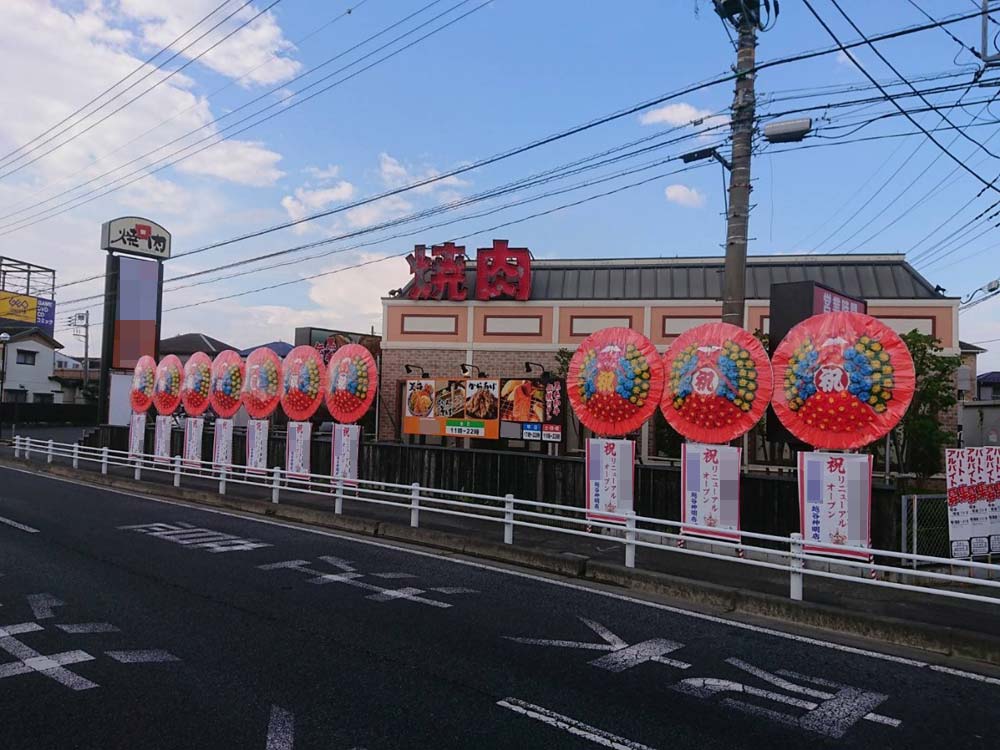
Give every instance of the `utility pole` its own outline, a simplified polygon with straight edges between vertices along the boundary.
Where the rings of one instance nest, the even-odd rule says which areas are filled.
[[[74,328],[74,335],[78,338],[82,338],[84,343],[83,376],[83,389],[85,390],[89,384],[89,335],[90,321],[89,310],[71,316],[70,323]],[[82,336],[79,330],[82,328]]]

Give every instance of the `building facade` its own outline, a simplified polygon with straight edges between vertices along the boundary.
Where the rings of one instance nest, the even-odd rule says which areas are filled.
[[[380,440],[408,439],[401,433],[402,389],[407,376],[406,368],[440,377],[456,376],[464,365],[472,365],[497,378],[524,377],[527,362],[553,372],[560,371],[560,351],[571,351],[592,332],[612,326],[630,327],[648,337],[662,353],[679,334],[699,324],[720,320],[724,262],[721,257],[668,259],[530,260],[530,286],[525,299],[483,298],[476,262],[463,260],[465,299],[455,299],[454,284],[437,288],[431,299],[413,299],[415,282],[383,299],[383,329],[379,432]],[[810,280],[868,302],[870,313],[901,333],[915,329],[937,337],[948,354],[959,355],[958,299],[945,296],[907,263],[903,255],[752,256],[747,263],[746,328],[768,333],[770,284]],[[565,430],[569,440],[562,449],[573,451],[573,430]],[[650,450],[650,440],[643,439],[644,455]]]
[[[10,335],[10,339],[2,349],[3,401],[9,403],[64,403],[63,390],[54,379],[56,350],[63,348],[61,344],[39,328],[16,329],[2,329]]]

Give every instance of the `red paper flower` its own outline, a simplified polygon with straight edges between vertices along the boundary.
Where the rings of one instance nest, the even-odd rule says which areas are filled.
[[[771,397],[773,386],[771,366],[764,348],[756,338],[745,330],[730,324],[719,322],[696,326],[677,337],[664,356],[664,364],[668,379],[661,399],[661,409],[668,423],[678,432],[693,441],[719,444],[728,442],[744,434],[760,420]]]
[[[212,364],[209,399],[213,410],[219,418],[230,418],[236,414],[242,404],[242,389],[245,378],[245,370],[243,360],[237,352],[230,350],[226,350],[217,355]]]
[[[281,401],[282,407],[289,419],[297,421],[308,420],[316,411],[323,399],[326,386],[326,368],[318,351],[313,346],[303,345],[292,349],[285,358],[283,365],[284,385]]]
[[[130,401],[133,411],[137,413],[146,412],[152,404],[152,400],[156,367],[156,363],[152,356],[144,355],[137,361],[130,390]]]
[[[208,355],[202,352],[195,352],[184,365],[183,378],[180,395],[186,414],[193,416],[200,416],[205,412],[209,404],[212,360]]]
[[[281,399],[283,382],[281,376],[282,363],[275,352],[265,347],[254,350],[247,358],[242,393],[242,400],[250,417],[256,419],[266,419],[277,407]]]
[[[902,339],[890,328],[873,317],[859,313],[832,312],[811,317],[794,327],[776,349],[773,362],[777,386],[773,399],[773,408],[784,426],[799,439],[817,448],[850,449],[868,445],[888,433],[904,415],[914,393],[915,374],[911,356]]]
[[[654,413],[662,392],[664,379],[662,362],[652,343],[643,336],[628,328],[608,328],[593,333],[580,344],[570,363],[567,378],[568,396],[574,411],[582,423],[596,434],[606,436],[623,435],[636,430]]]
[[[162,415],[172,414],[180,404],[180,393],[183,370],[180,360],[176,355],[168,355],[161,360],[156,369],[154,381],[153,403],[158,413]]]
[[[326,404],[335,421],[342,423],[353,423],[362,418],[373,402],[378,381],[378,375],[375,361],[370,352],[363,346],[356,344],[349,344],[339,348],[331,357],[328,366],[328,386],[326,392]]]

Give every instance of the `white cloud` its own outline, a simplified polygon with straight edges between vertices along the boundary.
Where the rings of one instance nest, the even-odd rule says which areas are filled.
[[[324,168],[313,166],[309,166],[302,170],[305,174],[309,175],[312,179],[318,182],[324,182],[336,178],[340,172],[339,166],[331,164]]]
[[[274,15],[267,12],[201,57],[197,62],[229,78],[238,78],[247,74],[240,82],[240,86],[268,85],[287,80],[300,70],[301,63],[285,56],[295,48],[285,37]],[[218,5],[217,0],[119,0],[118,10],[124,16],[138,21],[143,40],[150,49],[165,47]],[[259,12],[260,8],[250,4],[184,52],[183,57],[192,58],[203,52]],[[192,42],[240,6],[233,3],[212,16],[194,32],[184,38],[174,49],[178,49]]]
[[[355,193],[355,186],[349,182],[343,180],[330,187],[311,189],[301,187],[296,189],[293,195],[287,195],[282,198],[281,204],[292,220],[297,221],[314,212],[322,210],[331,205],[351,199]],[[298,224],[294,229],[299,234],[305,233],[310,228],[308,223]]]
[[[178,164],[176,168],[184,173],[211,176],[231,182],[248,186],[261,187],[272,185],[285,174],[277,168],[277,163],[282,159],[281,155],[264,147],[261,142],[236,141],[231,140],[221,142],[194,157]]]
[[[379,155],[379,177],[385,186],[391,188],[401,187],[415,182],[436,177],[441,173],[436,169],[429,167],[417,169],[404,165],[401,161],[382,151]],[[413,193],[424,194],[447,188],[453,189],[466,186],[470,184],[457,176],[452,175],[414,189]]]
[[[665,196],[668,201],[685,207],[694,208],[699,208],[705,205],[706,200],[704,195],[696,189],[680,184],[673,184],[665,187]]]
[[[713,116],[710,110],[697,108],[690,104],[681,102],[676,102],[642,113],[639,118],[640,124],[645,125],[665,124],[675,126],[702,124],[715,124],[719,121],[724,122],[728,119],[720,116]]]
[[[849,51],[840,50],[836,53],[835,58],[836,63],[852,67],[854,66],[853,60],[855,59]]]
[[[412,203],[397,195],[387,197],[378,201],[357,207],[346,212],[346,221],[353,227],[361,227],[379,223],[404,215],[412,211],[413,207]]]

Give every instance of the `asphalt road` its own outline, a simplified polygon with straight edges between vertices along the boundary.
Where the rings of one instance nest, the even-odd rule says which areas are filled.
[[[945,671],[926,663],[775,631],[437,554],[144,498],[0,468],[0,746],[6,750],[54,748],[230,748],[272,750],[418,748],[781,748],[798,746],[860,748],[1000,747],[1000,679]]]

